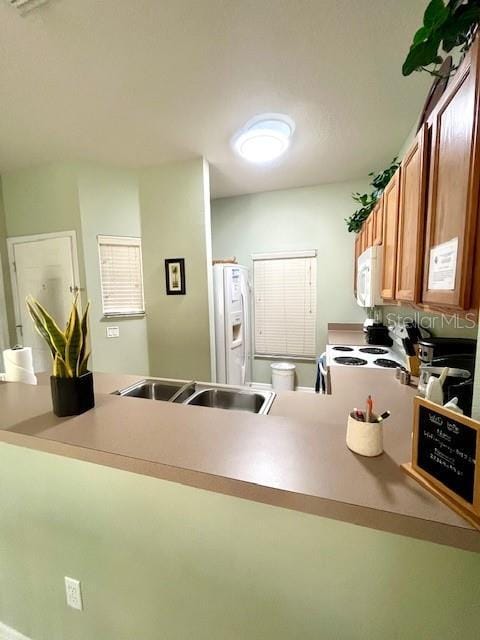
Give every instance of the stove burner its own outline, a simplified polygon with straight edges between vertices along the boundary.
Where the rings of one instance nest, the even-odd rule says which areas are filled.
[[[352,347],[346,346],[336,346],[332,348],[334,349],[332,350],[346,352],[350,352],[354,350]]]
[[[399,363],[393,360],[385,358],[379,358],[374,361],[375,365],[386,368],[395,368],[398,366],[400,366]]]
[[[369,354],[380,355],[388,354],[388,350],[386,349],[381,348],[377,347],[364,347],[366,348],[362,348],[358,349],[363,353]]]
[[[360,358],[349,356],[338,357],[334,358],[334,361],[338,364],[346,365],[351,366],[360,366],[367,365],[367,360]]]

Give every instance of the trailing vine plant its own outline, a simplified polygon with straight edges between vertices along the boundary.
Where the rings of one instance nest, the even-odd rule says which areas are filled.
[[[357,192],[352,194],[353,200],[361,206],[349,217],[345,219],[347,226],[349,232],[354,232],[358,233],[361,229],[363,222],[367,219],[387,185],[398,168],[400,164],[396,156],[387,168],[378,173],[373,172],[369,173],[369,177],[372,177],[370,184],[373,188],[372,192],[361,194]]]
[[[426,8],[423,19],[423,24],[415,33],[411,47],[402,67],[402,72],[405,77],[416,71],[425,71],[433,76],[440,77],[439,69],[444,60],[439,50],[448,53],[457,47],[461,47],[460,53],[464,53],[470,46],[475,28],[480,20],[480,0],[431,0]],[[459,66],[453,66],[450,73],[454,73]]]

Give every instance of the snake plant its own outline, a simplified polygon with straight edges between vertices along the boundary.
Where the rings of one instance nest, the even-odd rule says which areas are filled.
[[[88,315],[90,303],[88,303],[83,315],[80,319],[77,304],[77,296],[75,297],[72,308],[65,330],[61,330],[55,320],[37,300],[30,296],[26,300],[27,307],[37,330],[49,347],[53,360],[53,376],[61,378],[76,378],[88,372],[87,365],[90,354],[88,346]]]

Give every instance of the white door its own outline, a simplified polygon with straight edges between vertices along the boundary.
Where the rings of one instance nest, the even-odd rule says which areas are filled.
[[[35,371],[46,371],[51,369],[51,354],[45,343],[35,329],[25,304],[26,296],[31,295],[41,303],[55,319],[60,328],[65,328],[72,302],[72,292],[78,290],[78,271],[74,231],[63,234],[37,236],[9,239],[10,257],[15,300],[17,333],[18,342],[24,346],[32,346]]]

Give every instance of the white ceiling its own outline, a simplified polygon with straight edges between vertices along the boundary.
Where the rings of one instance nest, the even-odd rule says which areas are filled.
[[[420,23],[426,0],[183,0],[54,0],[23,17],[4,0],[0,0],[0,171],[46,162],[85,159],[134,167],[205,155],[211,164],[213,195],[222,196],[360,178],[389,161],[400,147],[419,113],[429,82],[425,74],[402,78],[400,68],[413,34]],[[274,166],[259,168],[234,157],[228,142],[235,131],[254,115],[266,111],[284,112],[297,121],[291,152]]]

